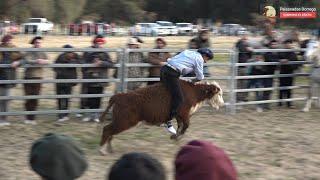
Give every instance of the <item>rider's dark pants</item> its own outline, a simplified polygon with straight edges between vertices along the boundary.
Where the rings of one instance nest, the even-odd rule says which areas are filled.
[[[163,66],[161,69],[160,77],[160,81],[165,85],[170,92],[171,94],[172,99],[170,117],[170,121],[177,113],[177,111],[182,102],[183,98],[183,96],[181,88],[179,82],[180,72],[177,71],[168,66]]]

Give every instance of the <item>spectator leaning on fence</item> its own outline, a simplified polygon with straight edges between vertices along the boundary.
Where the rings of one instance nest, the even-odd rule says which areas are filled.
[[[127,77],[130,78],[140,78],[144,76],[144,68],[138,67],[129,67]],[[143,63],[145,60],[142,52],[130,52],[129,54],[129,58],[128,63]],[[130,37],[127,43],[128,48],[131,49],[139,49],[141,44],[144,42],[138,37]],[[130,90],[134,90],[142,86],[144,84],[141,82],[128,82],[127,89]]]
[[[165,171],[163,165],[156,159],[147,154],[143,153],[129,153],[124,155],[123,155],[116,163],[112,165],[111,169],[107,177],[105,178],[108,180],[165,180],[166,178]]]
[[[43,67],[31,67],[34,65],[38,66],[41,65],[45,65],[49,64],[48,57],[46,53],[42,52],[27,52],[23,61],[21,61],[20,65],[27,64],[31,66],[26,68],[25,69],[24,79],[27,80],[39,80],[43,78]],[[25,95],[39,95],[41,90],[41,83],[25,83],[24,86]],[[25,107],[26,111],[36,111],[38,104],[38,99],[27,99],[25,103]],[[41,48],[41,42],[43,38],[39,36],[35,36],[31,41],[30,44],[32,44],[33,48]],[[24,122],[27,124],[36,124],[35,119],[35,115],[31,114],[30,115],[26,115],[26,118]]]
[[[247,34],[243,34],[241,38],[236,44],[236,47],[239,52],[238,63],[247,63],[247,61],[251,58],[253,49],[249,46],[248,40],[248,36]],[[238,93],[237,94],[237,101],[247,101],[248,95],[248,93],[246,92],[240,92]],[[247,86],[247,80],[238,80],[237,83],[237,89],[245,89]],[[247,75],[247,67],[245,66],[240,66],[238,69],[238,76],[243,76]]]
[[[187,48],[190,49],[197,49],[198,45],[197,44],[197,40],[194,38],[190,40]]]
[[[198,36],[190,40],[188,46],[189,49],[194,49],[207,48],[211,48],[210,33],[209,29],[201,29],[199,32]],[[205,77],[209,77],[210,75],[209,69],[206,65],[203,70],[204,74]]]
[[[54,68],[54,70],[56,74],[56,79],[77,79],[77,69],[74,67],[62,67],[64,68],[58,67],[60,68]],[[77,53],[73,52],[65,52],[58,56],[58,57],[55,62],[57,64],[78,64],[80,63],[80,59]],[[57,83],[56,86],[56,93],[59,95],[68,95],[72,94],[72,87],[76,85],[78,83],[73,82],[69,82],[67,83]],[[58,98],[57,101],[58,106],[58,110],[67,110],[69,107],[69,98]],[[68,113],[64,113],[62,114],[58,114],[58,121],[61,121],[60,122],[69,120],[68,115]],[[64,45],[63,48],[74,48],[70,45]]]
[[[171,57],[170,53],[166,52],[150,52],[148,55],[147,62],[148,62],[153,65],[160,66],[166,65],[167,59]],[[160,67],[151,67],[153,68],[149,68],[149,77],[151,78],[160,77]],[[156,41],[156,45],[155,49],[163,49],[165,48],[167,44],[165,40],[162,38],[157,38]],[[148,84],[149,85],[156,83],[156,81],[149,81]]]
[[[37,173],[44,180],[73,180],[79,177],[84,173],[88,166],[85,156],[83,152],[74,142],[70,137],[62,135],[49,133],[43,137],[34,142],[31,149],[29,160],[30,165],[33,171]]]
[[[12,68],[9,67],[5,68],[1,68],[0,66],[0,80],[15,80],[16,78],[16,72],[15,68],[19,65],[19,61],[22,57],[21,53],[19,52],[0,52],[0,64],[12,65],[11,66]],[[14,38],[10,35],[4,35],[1,41],[0,48],[15,48],[16,46],[12,44],[12,39]],[[9,96],[9,92],[10,88],[14,87],[16,85],[14,84],[0,84],[0,97],[3,96]],[[8,100],[0,100],[0,112],[7,112],[8,110]],[[6,121],[7,116],[0,116],[0,126],[10,125],[10,123]]]
[[[258,65],[248,66],[248,75],[256,76],[257,75],[265,75],[264,66]],[[248,81],[247,88],[263,88],[263,79],[258,78],[256,79],[249,79]],[[263,54],[257,53],[253,56],[253,58],[247,61],[250,63],[255,63],[264,62]],[[256,91],[256,101],[260,101],[263,100],[263,91]],[[257,112],[263,112],[263,108],[261,104],[258,104],[257,107]]]
[[[295,70],[300,66],[296,64],[294,65],[286,65],[286,63],[296,61],[298,61],[298,58],[296,53],[294,52],[282,52],[284,53],[280,53],[280,64],[281,62],[280,69],[280,74],[293,74]],[[294,82],[294,77],[280,77],[279,80],[279,85],[280,89],[282,87],[293,86]],[[286,90],[279,90],[279,99],[290,99],[292,94],[291,91],[293,90],[289,89],[284,89]],[[293,41],[291,40],[286,40],[284,43],[284,48],[288,49],[292,49],[293,47]],[[292,108],[293,108],[291,102],[287,102],[287,107]],[[278,106],[282,106],[282,104],[283,103],[279,102]]]
[[[262,45],[266,47],[269,47],[269,45],[271,42],[272,41],[278,41],[278,39],[277,32],[274,30],[268,30],[263,38],[261,42]]]
[[[83,56],[83,60],[85,64],[92,64],[96,67],[87,67],[82,69],[83,79],[108,79],[108,68],[113,67],[113,63],[108,53],[101,50],[101,52],[85,52]],[[83,89],[82,94],[103,94],[104,90],[104,87],[108,85],[108,83],[102,82],[94,82],[90,83],[83,83]],[[95,109],[99,109],[101,105],[101,97],[94,97],[90,98],[85,98],[83,102],[83,108]],[[106,42],[105,38],[101,35],[97,35],[94,39],[92,48],[102,48]],[[84,122],[91,121],[99,122],[99,118],[100,114],[98,113],[88,113],[88,116],[82,119]]]
[[[266,52],[264,56],[265,62],[279,62],[279,53],[277,52]],[[267,65],[265,66],[264,67],[265,75],[275,75],[276,65]],[[264,78],[263,81],[263,87],[266,88],[272,88],[273,86],[273,82],[274,78]],[[273,90],[263,91],[263,100],[270,100]],[[269,44],[268,47],[271,49],[277,49],[278,47],[278,43],[276,40],[272,40]],[[265,109],[270,109],[269,104],[264,104],[263,107]]]

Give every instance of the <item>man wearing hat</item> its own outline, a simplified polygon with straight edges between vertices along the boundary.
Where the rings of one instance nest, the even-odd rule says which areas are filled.
[[[243,34],[237,43],[236,42],[235,48],[239,51],[238,62],[239,63],[245,63],[251,58],[252,54],[253,48],[250,47],[248,41],[248,34],[244,33],[246,34]],[[248,101],[248,92],[238,92],[237,95],[237,101]],[[243,89],[247,88],[248,80],[243,80],[237,80],[237,88],[239,89]],[[247,75],[247,67],[243,66],[240,66],[238,69],[238,76],[243,76]]]
[[[167,63],[167,59],[171,57],[170,53],[166,52],[150,52],[148,55],[148,57],[147,62],[148,62],[153,65],[162,66]],[[151,67],[153,68],[149,68],[149,77],[151,78],[160,77],[160,67]],[[156,46],[155,49],[161,49],[165,48],[167,44],[165,40],[162,38],[157,38],[155,42],[156,42]],[[149,80],[148,85],[151,85],[158,82],[155,81],[150,81]]]
[[[193,81],[199,81],[204,79],[203,68],[203,64],[209,60],[213,58],[213,54],[211,50],[206,48],[201,48],[197,50],[199,51],[194,51],[186,50],[173,57],[169,59],[167,64],[161,68],[160,80],[167,88],[170,91],[172,99],[170,117],[169,121],[167,123],[167,128],[170,133],[176,134],[176,130],[173,127],[170,120],[175,117],[180,106],[183,100],[183,96],[181,90],[179,82],[179,77],[185,75],[192,73],[196,74],[196,79]]]
[[[19,65],[19,60],[21,60],[22,56],[20,52],[0,52],[0,64],[7,64],[11,65],[12,68],[9,67],[5,68],[0,68],[0,80],[15,80],[16,78],[16,72],[15,68]],[[12,39],[14,38],[10,35],[4,35],[1,41],[0,48],[15,48],[15,45],[12,44]],[[15,84],[0,84],[0,96],[9,96],[9,89],[15,86]],[[8,111],[8,100],[0,100],[0,112],[4,112]],[[6,121],[7,116],[0,116],[0,126],[3,126],[10,125],[10,123]]]
[[[75,144],[71,138],[63,135],[49,133],[32,144],[29,161],[31,167],[37,174],[41,176],[43,180],[73,180],[79,177],[84,173],[88,166],[86,160],[85,156],[82,150]]]
[[[45,65],[49,64],[48,55],[44,52],[27,52],[25,55],[24,59],[19,65],[27,64],[34,65]],[[43,78],[43,74],[44,72],[43,67],[27,67],[29,68],[25,68],[25,73],[24,78],[27,80],[39,80]],[[25,95],[39,95],[41,90],[41,84],[39,83],[26,83],[28,84],[24,84],[24,87]],[[25,107],[26,111],[36,111],[38,104],[38,99],[27,99],[25,103]],[[30,42],[33,48],[41,48],[41,45],[43,38],[39,36],[35,36]],[[31,114],[27,115],[25,120],[24,123],[33,125],[36,124],[35,117],[35,115]]]
[[[128,69],[128,73],[127,77],[130,78],[139,78],[143,77],[144,73],[143,68],[139,67],[129,67]],[[144,57],[142,52],[130,52],[129,55],[128,63],[140,63],[144,62]],[[139,49],[141,44],[144,42],[138,37],[132,37],[128,39],[127,45],[129,49]],[[140,87],[144,83],[140,82],[128,82],[127,89],[130,90],[134,90]]]
[[[77,53],[73,52],[65,52],[61,54],[60,54],[54,63],[59,64],[78,64],[80,63],[80,59]],[[56,74],[56,79],[77,79],[77,71],[75,67],[67,67],[63,68],[54,68],[54,70]],[[56,93],[59,95],[67,95],[72,94],[72,87],[76,85],[78,83],[57,83],[56,86]],[[69,99],[67,98],[59,98],[57,99],[58,103],[58,110],[67,110],[69,106]],[[69,120],[68,115],[69,114],[58,114],[58,121],[61,121],[60,122]],[[70,45],[68,44],[63,46],[63,48],[74,48]]]
[[[95,67],[82,68],[83,79],[108,79],[108,68],[113,67],[113,63],[108,53],[101,50],[101,52],[85,52],[83,56],[83,63],[88,64],[94,64]],[[103,83],[98,83],[92,82],[94,83],[82,83],[82,94],[103,94],[104,88],[108,83],[101,82]],[[81,99],[81,108],[83,109],[87,108],[92,109],[99,109],[101,104],[101,97],[96,97],[92,98],[85,98]],[[98,48],[102,49],[106,42],[105,38],[101,35],[97,35],[93,40],[93,44],[90,48]],[[99,122],[99,113],[91,113],[87,116],[82,119],[84,122],[91,121]]]
[[[209,48],[211,48],[210,33],[209,29],[201,29],[196,37],[190,40],[188,46],[189,49]],[[210,73],[208,67],[204,67],[204,74],[206,77],[210,76]]]

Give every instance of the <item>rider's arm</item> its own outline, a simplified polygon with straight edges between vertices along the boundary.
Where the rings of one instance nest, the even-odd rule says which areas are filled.
[[[194,71],[196,75],[196,79],[199,81],[203,79],[204,79],[203,70],[203,66],[204,62],[203,64],[203,59],[196,59],[195,63],[195,67]]]

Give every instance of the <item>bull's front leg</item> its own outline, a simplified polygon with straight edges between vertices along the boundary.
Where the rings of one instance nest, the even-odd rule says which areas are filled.
[[[183,127],[183,122],[178,120],[180,118],[177,118],[177,122],[178,126],[177,130],[177,134],[170,135],[172,136],[169,138],[173,139],[177,140],[177,139],[181,134]]]
[[[312,92],[314,87],[313,87],[314,85],[311,81],[310,85],[310,89],[309,87],[308,92],[307,100],[305,106],[302,110],[304,112],[309,112],[310,109],[312,105],[312,94],[313,94]]]
[[[178,126],[177,133],[176,135],[171,136],[171,139],[173,139],[177,140],[184,134],[186,130],[189,126],[189,119],[190,119],[189,115],[187,116],[178,116],[177,119]]]

